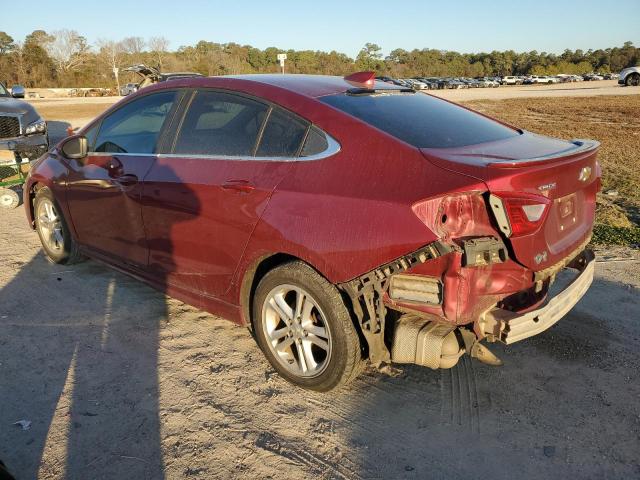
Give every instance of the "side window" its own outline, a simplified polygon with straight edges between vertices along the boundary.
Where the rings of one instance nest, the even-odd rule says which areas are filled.
[[[111,114],[103,120],[95,142],[95,152],[150,154],[154,153],[158,137],[164,123],[172,107],[176,97],[176,91],[167,91],[145,96],[129,103]]]
[[[268,118],[256,156],[261,157],[295,157],[304,138],[308,125],[278,108],[274,108]]]
[[[87,138],[88,146],[89,151],[94,151],[94,147],[97,134],[100,126],[100,122],[98,122],[92,126],[89,130],[85,132],[84,136]]]
[[[252,156],[258,135],[266,114],[268,106],[259,102],[237,95],[214,91],[201,90],[196,93],[182,124],[173,153],[184,154],[193,154],[235,156]]]
[[[328,148],[328,143],[326,135],[320,130],[314,127],[313,126],[310,130],[300,155],[302,157],[306,157],[319,154],[327,150]]]

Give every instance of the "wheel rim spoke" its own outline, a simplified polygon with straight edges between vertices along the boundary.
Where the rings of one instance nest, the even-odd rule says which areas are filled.
[[[307,364],[307,360],[305,356],[305,352],[301,341],[297,341],[299,342],[296,342],[296,347],[298,354],[298,363],[302,372],[305,373],[309,370]]]
[[[287,348],[291,346],[294,342],[294,338],[288,338],[283,341],[276,344],[275,349],[280,352],[285,352]]]
[[[317,336],[312,334],[309,334],[307,338],[308,342],[315,345],[324,350],[327,351],[329,350],[329,344],[324,340],[323,340]]]
[[[289,334],[291,330],[289,326],[287,326],[280,329],[272,331],[269,335],[271,340],[273,341],[277,341],[281,339]]]
[[[313,370],[317,369],[318,363],[316,362],[312,351],[310,342],[303,340],[302,342],[301,349],[303,353],[303,357],[306,365],[309,370]]]

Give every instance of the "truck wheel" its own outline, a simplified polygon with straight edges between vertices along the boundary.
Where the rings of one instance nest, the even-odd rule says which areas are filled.
[[[628,75],[625,80],[625,85],[628,86],[639,86],[640,84],[640,74],[636,73],[631,73],[633,74]]]
[[[0,207],[7,209],[12,209],[17,207],[20,203],[20,197],[18,193],[14,190],[7,188],[2,188],[0,191]]]
[[[80,254],[76,243],[70,234],[69,229],[58,205],[54,198],[50,188],[44,187],[37,191],[34,203],[34,210],[35,226],[48,260],[57,264],[72,264],[83,260],[85,258]]]
[[[299,261],[294,261],[275,268],[266,274],[260,282],[254,296],[252,322],[258,344],[273,367],[283,378],[300,387],[317,391],[328,391],[344,385],[355,378],[360,372],[363,364],[360,341],[350,315],[338,290],[309,266]]]

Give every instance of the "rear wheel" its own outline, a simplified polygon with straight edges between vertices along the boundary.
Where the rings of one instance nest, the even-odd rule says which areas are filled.
[[[268,360],[280,375],[289,381],[304,388],[319,391],[326,391],[342,386],[357,376],[363,364],[359,339],[349,313],[337,289],[306,264],[296,261],[277,267],[266,274],[257,287],[253,305],[253,326],[258,343]]]
[[[36,230],[38,234],[47,257],[52,263],[65,264],[77,263],[83,259],[82,255],[79,253],[77,245],[71,236],[67,225],[56,202],[50,189],[44,186],[37,192],[34,203],[34,213]]]
[[[628,86],[639,86],[640,84],[640,74],[636,73],[635,73],[628,75],[625,80],[625,85]]]

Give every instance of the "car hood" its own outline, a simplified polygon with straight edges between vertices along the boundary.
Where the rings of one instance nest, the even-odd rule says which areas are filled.
[[[27,102],[10,97],[0,97],[0,115],[7,113],[10,114],[17,114],[23,116],[23,122],[26,124],[35,121],[39,118],[39,114],[33,106]]]

